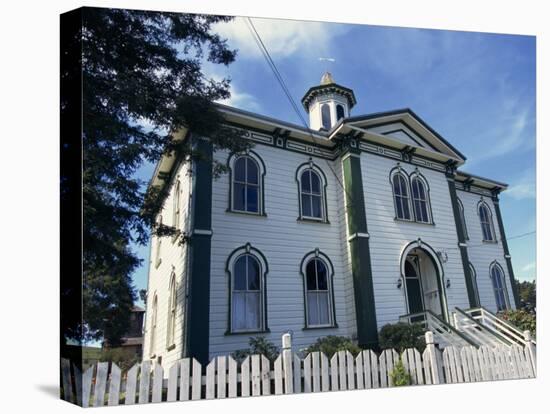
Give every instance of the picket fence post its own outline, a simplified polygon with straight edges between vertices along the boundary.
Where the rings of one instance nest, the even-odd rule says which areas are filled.
[[[436,349],[435,347],[433,334],[430,330],[425,333],[426,349],[428,350],[429,360],[429,365],[431,372],[432,384],[441,384],[440,371],[438,366],[439,362],[436,353]]]
[[[290,333],[285,333],[282,337],[282,359],[283,365],[284,389],[285,394],[289,394],[293,393],[293,379],[292,364],[293,362],[291,345],[291,337]]]
[[[526,342],[526,349],[527,347],[529,353],[532,366],[532,370],[535,376],[536,376],[536,347],[532,340],[531,334],[529,330],[525,330],[524,333],[524,338]]]

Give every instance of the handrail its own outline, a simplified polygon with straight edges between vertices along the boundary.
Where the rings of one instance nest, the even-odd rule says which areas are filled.
[[[477,327],[478,327],[482,330],[486,331],[494,336],[498,339],[503,343],[507,345],[512,345],[512,343],[506,338],[505,338],[494,330],[490,328],[485,325],[480,323],[477,321],[467,313],[461,309],[457,307],[455,307],[456,312],[457,311],[464,316],[470,321]]]
[[[445,321],[429,310],[425,311],[439,322],[451,332],[455,334],[472,346],[479,347],[479,344],[478,344],[473,340],[469,338],[462,333],[460,332],[456,329],[450,324]]]

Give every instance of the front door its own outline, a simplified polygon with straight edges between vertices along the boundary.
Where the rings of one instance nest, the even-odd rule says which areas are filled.
[[[415,255],[409,255],[406,260],[405,265],[405,276],[407,300],[410,314],[418,313],[424,311],[424,306],[420,273],[418,263],[418,257]]]
[[[421,251],[416,254],[408,254],[405,264],[405,275],[409,313],[414,313],[421,312],[428,310],[437,315],[442,316],[441,293],[441,288],[437,273],[432,261],[424,252]]]

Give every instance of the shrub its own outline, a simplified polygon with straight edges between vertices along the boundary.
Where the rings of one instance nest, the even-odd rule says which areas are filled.
[[[405,386],[411,384],[411,376],[406,370],[403,363],[400,357],[398,361],[392,370],[389,374],[391,379],[394,386]]]
[[[249,337],[249,349],[243,349],[235,351],[231,355],[236,361],[241,362],[248,356],[258,354],[263,355],[273,362],[279,355],[279,349],[272,343],[263,337]]]
[[[316,342],[304,350],[305,355],[312,352],[323,352],[329,359],[333,356],[335,352],[342,351],[348,351],[354,355],[354,356],[358,354],[361,350],[350,338],[341,336],[330,335],[322,338],[318,338]]]
[[[407,348],[416,348],[422,353],[425,347],[424,328],[419,324],[415,324],[397,323],[395,324],[387,324],[382,327],[379,333],[379,345],[381,349],[393,348],[400,353]]]
[[[529,330],[534,338],[536,335],[536,316],[524,310],[505,310],[507,311],[502,311],[497,314],[498,317],[510,323],[515,326],[522,331]]]

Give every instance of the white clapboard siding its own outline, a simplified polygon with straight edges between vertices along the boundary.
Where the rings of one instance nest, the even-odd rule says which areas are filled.
[[[229,397],[243,397],[275,394],[340,390],[366,389],[392,387],[392,372],[400,358],[411,379],[411,385],[470,382],[503,379],[533,378],[536,373],[531,351],[520,346],[474,347],[457,348],[449,346],[442,352],[430,341],[422,355],[417,349],[405,349],[400,356],[394,349],[386,349],[379,355],[371,350],[363,350],[355,357],[348,351],[337,351],[329,358],[321,352],[310,353],[302,359],[288,348],[286,362],[283,353],[272,362],[263,355],[249,355],[239,364],[229,356],[215,356],[204,368],[194,359],[187,358],[174,362],[169,369],[165,381],[163,368],[159,363],[153,366],[147,361],[134,365],[126,374],[122,374],[120,368],[112,363],[109,375],[109,362],[100,362],[90,367],[81,376],[79,370],[68,362],[62,362],[61,373],[64,399],[87,406],[91,403],[95,406],[119,405],[121,390],[125,392],[124,404],[134,404],[137,396],[139,403],[161,402],[166,394],[166,401],[209,399],[221,399]],[[77,395],[80,388],[82,399]]]

